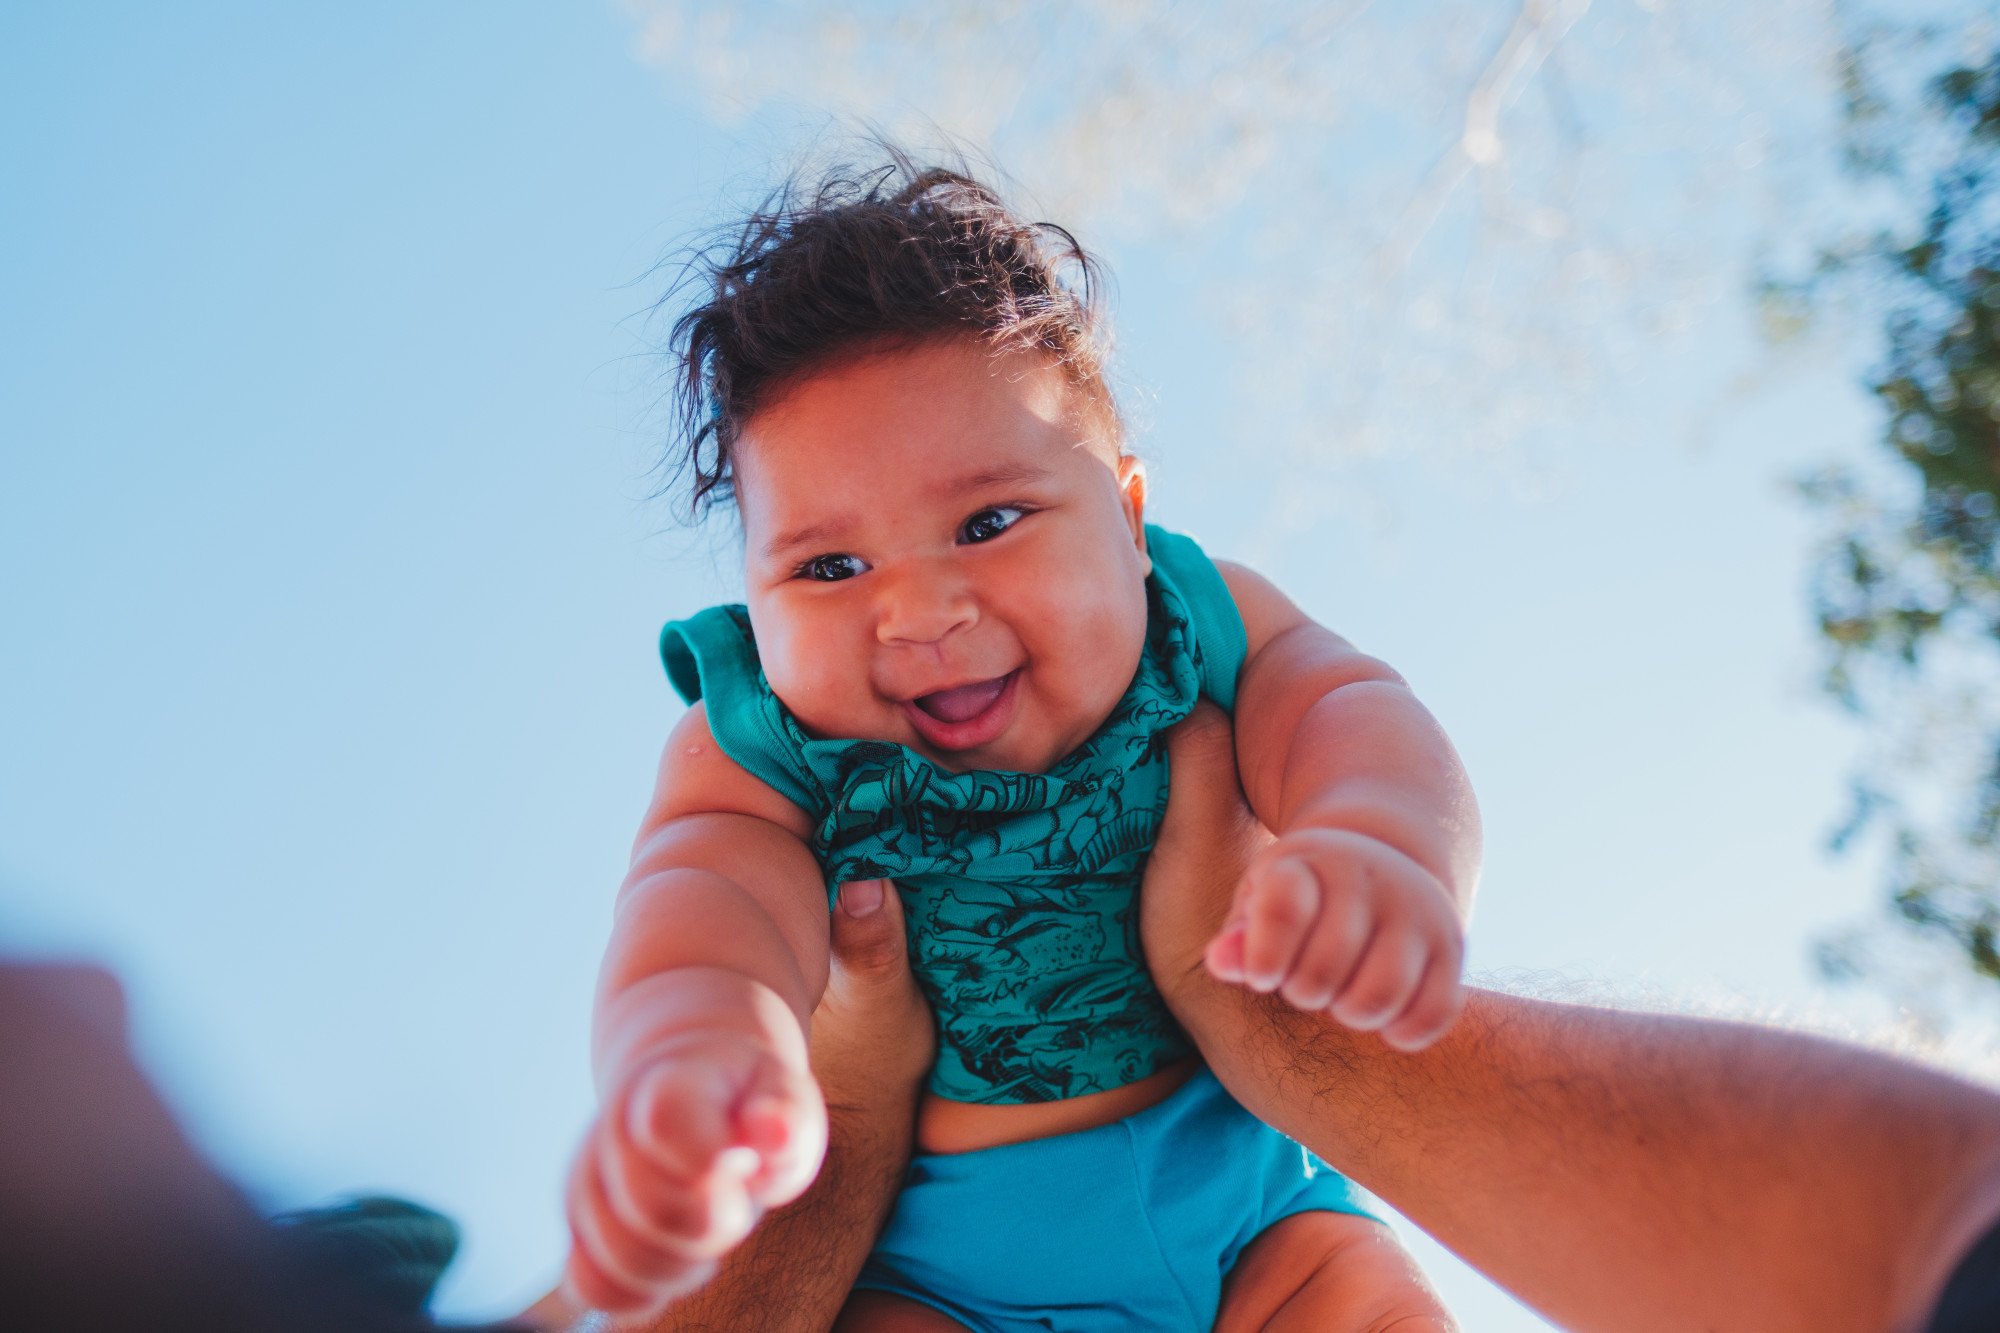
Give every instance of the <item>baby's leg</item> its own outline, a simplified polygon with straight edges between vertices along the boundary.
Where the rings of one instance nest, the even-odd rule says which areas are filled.
[[[916,1300],[881,1290],[865,1289],[851,1293],[831,1333],[966,1333],[966,1326],[933,1307]]]
[[[1411,1258],[1386,1226],[1359,1215],[1311,1210],[1285,1217],[1262,1232],[1246,1247],[1226,1280],[1215,1333],[1457,1333],[1458,1326]]]

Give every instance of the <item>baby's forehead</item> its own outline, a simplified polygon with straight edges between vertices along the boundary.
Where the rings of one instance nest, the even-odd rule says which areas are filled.
[[[1084,396],[1060,368],[1026,354],[997,355],[981,347],[953,343],[881,354],[842,363],[797,381],[746,420],[737,438],[737,466],[750,490],[836,486],[856,474],[867,474],[876,485],[900,492],[947,487],[990,473],[1024,477],[1031,470],[1058,474],[1082,462],[1109,463],[1117,459],[1117,442],[1083,403]]]

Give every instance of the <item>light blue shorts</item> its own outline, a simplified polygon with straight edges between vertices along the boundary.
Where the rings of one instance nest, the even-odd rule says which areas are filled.
[[[1167,1099],[1120,1122],[1081,1132],[962,1154],[916,1156],[893,1215],[855,1286],[898,1293],[934,1307],[981,1333],[1028,1331],[1210,1330],[1218,1313],[1222,1283],[1244,1247],[1269,1225],[1296,1212],[1326,1210],[1377,1218],[1370,1196],[1292,1141],[1253,1118],[1204,1067]]]

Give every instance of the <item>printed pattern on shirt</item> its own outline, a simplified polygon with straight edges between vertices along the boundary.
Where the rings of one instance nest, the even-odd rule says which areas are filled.
[[[950,772],[899,743],[811,739],[770,690],[758,666],[746,609],[727,607],[739,668],[757,676],[758,733],[783,740],[785,770],[813,797],[814,844],[831,893],[847,881],[888,877],[901,889],[914,973],[937,1018],[940,1050],[929,1087],[952,1100],[989,1103],[1041,1103],[1133,1083],[1193,1050],[1143,967],[1137,898],[1145,864],[1166,809],[1169,784],[1165,731],[1192,712],[1203,678],[1203,661],[1188,607],[1171,582],[1156,575],[1148,579],[1148,635],[1134,679],[1094,736],[1045,773]],[[718,652],[701,654],[703,675],[719,667]]]

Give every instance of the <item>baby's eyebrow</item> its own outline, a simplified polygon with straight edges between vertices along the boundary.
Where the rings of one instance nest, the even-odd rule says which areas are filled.
[[[991,486],[1043,480],[1050,475],[1050,469],[1031,463],[1020,462],[1001,464],[973,473],[945,480],[932,489],[943,494],[956,496],[987,488]]]
[[[809,524],[780,533],[763,546],[763,554],[766,559],[775,558],[789,551],[806,546],[825,542],[836,533],[839,524],[823,521]]]

